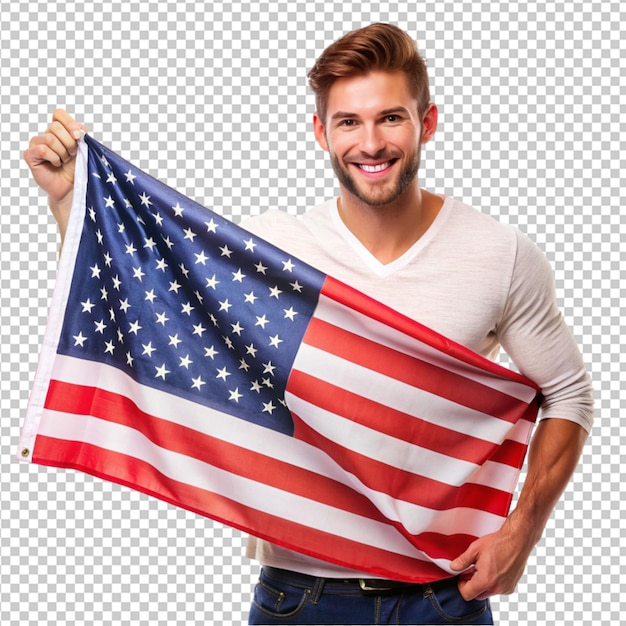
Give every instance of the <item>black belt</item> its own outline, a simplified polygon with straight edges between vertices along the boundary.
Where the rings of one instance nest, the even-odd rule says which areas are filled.
[[[297,572],[290,571],[277,568],[264,566],[262,571],[270,578],[280,582],[301,588],[313,588],[321,585],[337,590],[342,589],[346,592],[353,590],[359,590],[366,594],[394,593],[409,588],[416,590],[423,586],[415,583],[373,578],[350,578],[346,579],[330,578],[320,578]]]

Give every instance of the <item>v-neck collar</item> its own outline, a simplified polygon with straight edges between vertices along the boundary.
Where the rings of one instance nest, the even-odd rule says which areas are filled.
[[[453,204],[452,199],[446,196],[442,196],[443,203],[437,215],[429,227],[410,248],[405,251],[400,257],[389,263],[385,264],[379,261],[347,227],[341,218],[338,208],[338,199],[329,200],[328,206],[334,226],[351,247],[374,273],[382,278],[389,276],[402,269],[408,264],[424,249],[440,230],[450,214]]]

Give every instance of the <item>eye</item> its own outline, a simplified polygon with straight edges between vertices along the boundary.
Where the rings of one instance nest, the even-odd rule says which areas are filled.
[[[400,121],[400,116],[396,114],[392,114],[385,116],[385,121],[392,123],[395,123]]]
[[[356,121],[353,119],[347,118],[342,120],[339,124],[340,126],[349,127],[356,125]]]

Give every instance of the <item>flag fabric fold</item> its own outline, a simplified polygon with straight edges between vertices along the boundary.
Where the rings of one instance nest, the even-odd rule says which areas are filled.
[[[426,583],[452,574],[448,564],[476,538],[499,529],[508,513],[539,406],[540,391],[531,381],[484,358],[311,267],[157,181],[87,135],[79,144],[73,205],[41,355],[19,443],[19,460],[74,469],[117,482],[291,549],[374,576]]]

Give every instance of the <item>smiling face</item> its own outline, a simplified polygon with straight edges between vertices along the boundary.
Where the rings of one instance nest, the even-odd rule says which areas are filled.
[[[338,79],[329,90],[325,124],[317,115],[314,119],[315,135],[321,147],[329,152],[333,168],[341,186],[344,199],[352,198],[372,207],[384,207],[404,197],[410,200],[411,190],[417,190],[417,175],[420,162],[421,144],[429,140],[436,128],[437,112],[434,105],[430,104],[421,120],[418,114],[418,103],[410,92],[405,73],[374,71],[367,74]]]

